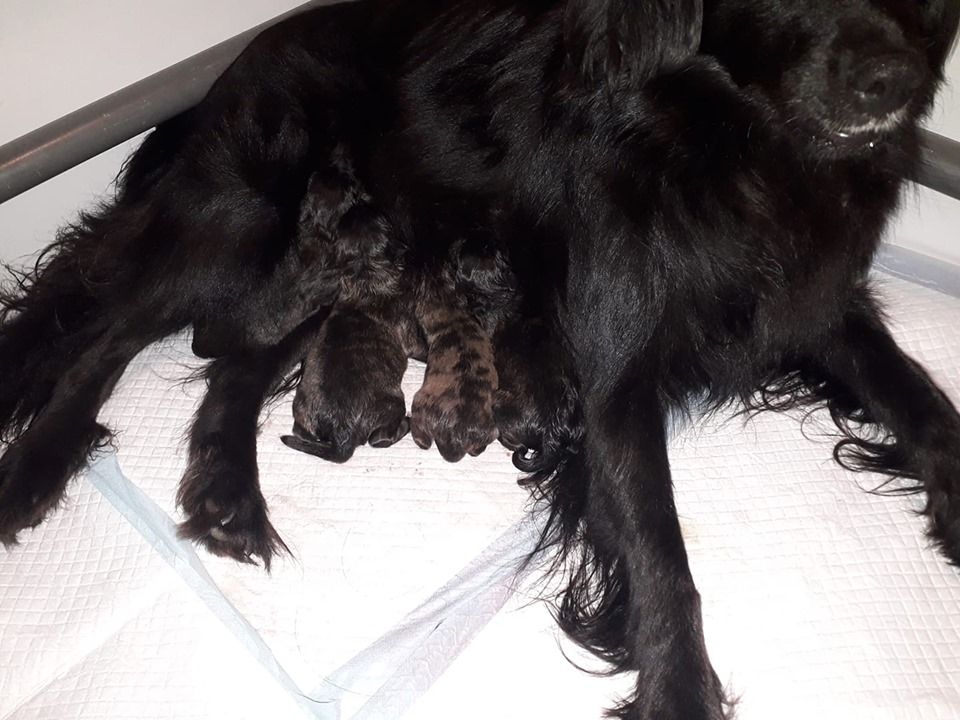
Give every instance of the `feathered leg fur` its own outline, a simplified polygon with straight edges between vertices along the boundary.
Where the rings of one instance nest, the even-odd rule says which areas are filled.
[[[59,500],[71,474],[80,469],[90,448],[106,437],[94,417],[129,359],[147,343],[195,323],[210,340],[207,350],[257,348],[280,340],[288,328],[272,325],[270,313],[262,311],[280,299],[295,307],[303,298],[286,294],[290,272],[296,275],[313,256],[301,247],[297,230],[309,173],[331,161],[334,137],[341,139],[361,129],[367,94],[360,47],[355,34],[358,9],[337,5],[277,26],[261,35],[221,78],[199,106],[158,127],[129,161],[112,202],[82,217],[49,247],[35,269],[0,295],[0,438],[8,445],[0,463],[0,536],[11,543],[22,528],[36,524]],[[322,287],[313,301],[330,302]]]
[[[186,517],[179,529],[181,536],[197,541],[211,552],[248,563],[259,557],[268,572],[275,554],[289,551],[268,519],[266,502],[260,489],[256,444],[258,421],[265,402],[279,388],[298,362],[328,315],[326,309],[312,317],[277,346],[231,355],[214,361],[204,370],[209,388],[191,426],[187,468],[181,480],[177,500]]]

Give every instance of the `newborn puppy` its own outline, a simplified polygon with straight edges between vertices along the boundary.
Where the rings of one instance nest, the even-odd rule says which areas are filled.
[[[312,181],[303,205],[301,232],[324,235],[326,208],[349,188],[358,188],[350,208],[339,221],[337,228],[341,290],[327,317],[307,343],[294,405],[294,434],[282,438],[287,446],[337,462],[346,462],[358,445],[390,446],[410,430],[400,385],[408,356],[420,342],[411,320],[410,303],[404,299],[403,249],[381,214],[373,207],[349,167],[342,167],[337,175]],[[298,278],[297,284],[309,284],[309,278]]]
[[[464,250],[465,243],[456,243],[448,259],[428,275],[405,268],[402,255],[388,260],[379,250],[399,246],[386,240],[376,251],[364,250],[365,264],[355,264],[344,277],[341,295],[305,355],[294,404],[294,433],[281,439],[290,447],[335,462],[345,462],[361,444],[387,448],[411,430],[415,442],[424,449],[435,443],[443,458],[454,463],[467,454],[478,455],[496,438],[493,405],[498,383],[489,327],[494,324],[510,295],[509,276],[495,258],[482,259]],[[423,385],[413,398],[410,420],[406,419],[401,384],[408,357],[427,362]],[[501,306],[483,308],[471,299],[490,296],[489,286],[500,283]],[[376,235],[386,239],[389,230]]]

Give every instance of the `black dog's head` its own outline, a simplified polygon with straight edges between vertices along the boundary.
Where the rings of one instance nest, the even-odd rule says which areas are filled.
[[[809,139],[819,152],[837,156],[860,153],[897,136],[898,132],[911,127],[928,111],[942,76],[943,65],[956,37],[960,0],[705,0],[701,52],[716,57],[740,87],[755,93],[771,106],[780,120]]]

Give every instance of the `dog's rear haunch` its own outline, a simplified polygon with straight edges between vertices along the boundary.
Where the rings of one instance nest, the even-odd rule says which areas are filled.
[[[960,562],[960,416],[926,374],[892,341],[868,285],[867,268],[904,187],[919,167],[917,123],[928,112],[958,26],[957,0],[719,0],[666,2],[516,0],[369,1],[315,10],[266,33],[241,57],[198,108],[158,128],[129,163],[115,202],[81,219],[5,302],[0,350],[0,424],[9,445],[0,463],[0,537],[9,542],[56,504],[69,477],[108,432],[96,423],[96,412],[131,356],[147,343],[192,323],[203,352],[225,356],[211,370],[211,393],[223,403],[243,400],[243,413],[199,417],[205,437],[238,439],[242,466],[246,552],[267,558],[280,542],[267,523],[250,450],[257,410],[284,363],[307,352],[298,323],[310,314],[320,326],[339,294],[338,270],[301,246],[339,242],[335,222],[326,238],[297,232],[309,176],[345,147],[368,194],[388,223],[411,277],[428,278],[467,242],[498,258],[516,279],[513,297],[491,327],[501,389],[513,404],[500,435],[552,448],[526,482],[548,503],[553,522],[543,542],[557,544],[569,582],[556,607],[564,630],[619,671],[637,671],[636,692],[612,713],[635,720],[720,720],[731,713],[703,645],[699,596],[691,578],[672,495],[663,423],[694,398],[780,409],[803,402],[828,405],[844,435],[836,454],[846,464],[913,479],[926,495],[930,534],[951,562]],[[572,387],[580,407],[552,414],[547,389]],[[194,486],[193,507],[217,509],[223,501]],[[859,425],[878,424],[889,436],[880,444],[856,433]],[[576,444],[550,442],[577,418]],[[472,296],[472,312],[484,313],[483,294]]]

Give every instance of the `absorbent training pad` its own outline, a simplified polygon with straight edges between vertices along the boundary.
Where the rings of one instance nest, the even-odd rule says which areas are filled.
[[[272,574],[212,556],[175,538],[175,487],[185,464],[186,432],[204,386],[180,382],[196,367],[186,335],[149,348],[133,362],[101,416],[117,433],[114,452],[100,456],[70,488],[67,503],[12,551],[0,551],[0,719],[139,718],[557,718],[595,718],[630,686],[629,678],[601,679],[582,674],[563,655],[585,659],[560,638],[538,594],[537,564],[518,574],[521,560],[533,544],[537,528],[507,452],[498,446],[453,465],[405,440],[388,450],[363,449],[340,467],[288,450],[278,439],[291,428],[289,399],[269,409],[258,444],[262,486],[274,524],[294,554],[276,561]],[[723,414],[682,429],[672,441],[671,456],[678,505],[694,575],[702,595],[708,648],[717,671],[739,701],[739,720],[777,718],[956,720],[960,715],[960,576],[929,547],[917,515],[923,497],[882,497],[863,492],[881,479],[846,472],[831,462],[832,428],[826,419],[764,414],[748,422]],[[923,362],[956,403],[960,403],[960,300],[880,275],[895,334],[907,351]],[[413,364],[404,383],[408,402],[419,385],[423,367]]]

